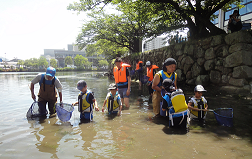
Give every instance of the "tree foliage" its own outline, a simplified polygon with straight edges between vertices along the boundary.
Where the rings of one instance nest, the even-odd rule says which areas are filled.
[[[103,59],[102,59],[98,61],[98,63],[100,67],[104,66],[108,66],[108,64],[109,64],[107,60]]]
[[[41,56],[40,57],[38,60],[38,66],[44,68],[48,67],[48,63],[45,57]]]
[[[218,10],[221,9],[225,10],[230,7],[231,4],[235,4],[239,7],[243,7],[240,4],[240,0],[171,0],[102,0],[82,0],[78,3],[76,2],[68,6],[68,9],[72,9],[78,11],[91,11],[95,12],[100,11],[108,4],[115,4],[119,7],[117,9],[122,12],[122,15],[117,17],[113,16],[107,16],[102,20],[97,22],[93,20],[92,25],[99,25],[104,24],[104,28],[110,28],[115,30],[127,32],[133,37],[140,39],[143,37],[157,36],[163,33],[168,33],[179,28],[188,27],[193,38],[199,38],[206,37],[212,35],[225,34],[225,31],[215,26],[211,21],[214,17],[214,13]],[[101,31],[101,32],[94,31],[87,34],[90,36],[95,36],[100,33],[106,38],[102,39],[112,40],[108,36],[104,36],[106,32]],[[121,37],[122,33],[120,32],[110,32],[113,38],[117,37]],[[88,37],[83,34],[78,37],[79,40],[81,36],[82,37]],[[131,32],[131,28],[134,28],[135,32]],[[81,43],[88,42],[89,41],[84,41],[78,41]],[[126,29],[126,25],[130,26],[130,28]],[[110,22],[107,18],[111,18]],[[109,24],[117,24],[115,25],[107,25]],[[86,32],[85,28],[83,31]],[[96,41],[99,39],[95,39]]]
[[[36,58],[29,58],[31,59],[27,59],[24,61],[24,65],[27,67],[38,68],[39,64],[38,66],[38,59]]]
[[[87,23],[83,24],[82,33],[78,35],[77,41],[81,49],[89,44],[93,44],[101,40],[110,42],[110,46],[125,48],[127,48],[129,52],[135,53],[137,52],[141,52],[143,38],[147,37],[161,35],[163,31],[159,25],[164,24],[157,21],[158,20],[159,8],[162,5],[157,5],[151,4],[147,2],[141,1],[129,1],[123,2],[117,5],[117,10],[122,14],[106,14],[102,11],[98,12],[94,11],[95,12],[89,14],[92,20]],[[86,11],[86,1],[81,1],[79,4],[77,3],[74,5],[69,6],[69,9],[80,11]],[[166,20],[166,24],[172,23],[177,16],[170,18]],[[185,24],[181,23],[181,25]],[[167,22],[170,21],[170,23]]]
[[[57,67],[57,61],[54,59],[50,59],[50,65],[55,68]]]
[[[77,66],[77,68],[83,68],[84,66],[87,67],[91,65],[92,63],[88,61],[89,60],[81,55],[76,55],[74,59],[75,66]]]
[[[65,66],[68,65],[72,65],[73,63],[72,57],[71,56],[67,56],[65,59]]]

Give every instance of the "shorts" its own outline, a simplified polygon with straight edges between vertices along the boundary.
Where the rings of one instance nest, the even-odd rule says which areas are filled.
[[[129,98],[130,96],[131,95],[127,96],[126,93],[128,88],[118,88],[118,94],[119,94],[121,98]]]
[[[80,113],[80,119],[83,120],[92,120],[93,118],[93,113],[91,112],[83,112],[85,113]]]

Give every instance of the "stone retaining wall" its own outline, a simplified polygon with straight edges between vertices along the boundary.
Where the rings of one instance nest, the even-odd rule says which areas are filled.
[[[177,68],[176,72],[178,75],[178,82],[184,82],[190,85],[202,84],[203,85],[214,84],[219,86],[223,89],[231,93],[249,93],[251,89],[252,81],[252,31],[240,31],[231,34],[225,35],[220,35],[207,38],[202,40],[194,41],[190,41],[172,45],[158,49],[146,52],[141,53],[138,57],[134,57],[128,56],[124,58],[124,62],[129,62],[135,69],[135,59],[139,59],[144,62],[144,67],[147,60],[158,66],[162,69],[162,64],[169,56],[177,60]]]

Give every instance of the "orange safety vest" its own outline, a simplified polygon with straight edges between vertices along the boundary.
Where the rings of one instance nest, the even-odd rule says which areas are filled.
[[[116,83],[123,82],[127,82],[126,71],[126,67],[132,67],[128,64],[124,63],[121,65],[121,69],[120,70],[115,66],[113,70],[115,81]]]
[[[149,81],[152,81],[153,79],[153,70],[159,68],[158,66],[154,65],[153,64],[150,70],[148,66],[147,69],[147,75],[149,78],[148,82]]]
[[[140,69],[139,65],[141,65],[139,64],[144,62],[140,61],[136,64],[136,70],[139,70]]]

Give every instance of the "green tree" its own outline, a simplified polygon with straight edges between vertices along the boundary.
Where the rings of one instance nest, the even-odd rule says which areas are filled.
[[[50,65],[55,68],[57,67],[57,63],[56,59],[50,59]]]
[[[98,64],[100,67],[104,66],[108,66],[109,63],[106,61],[108,60],[102,59],[98,61]]]
[[[38,68],[39,64],[39,60],[36,58],[29,58],[31,59],[27,59],[24,61],[24,65],[27,67],[36,68]]]
[[[130,53],[136,53],[141,52],[142,45],[142,39],[148,35],[146,34],[152,34],[152,29],[156,23],[156,22],[152,20],[156,15],[154,14],[146,14],[146,11],[153,10],[153,5],[147,5],[146,6],[147,2],[142,3],[136,2],[130,6],[124,5],[118,7],[117,9],[124,14],[117,15],[113,14],[109,15],[101,11],[99,12],[94,12],[89,15],[92,20],[87,23],[83,24],[82,31],[77,38],[77,44],[81,47],[79,48],[84,48],[88,44],[93,44],[101,40],[105,40],[110,42],[110,46],[116,47],[127,48]],[[85,10],[84,6],[80,4],[82,6],[70,6],[69,9],[78,10],[78,11]]]
[[[40,57],[38,60],[38,66],[44,68],[48,67],[48,63],[45,57],[41,56]]]
[[[75,65],[76,66],[78,67],[76,68],[82,68],[84,66],[89,66],[90,64],[90,63],[87,58],[86,58],[81,55],[76,55],[74,59]]]
[[[22,60],[18,60],[17,66],[18,65],[20,67],[24,65],[24,61]]]
[[[73,9],[78,11],[101,10],[109,3],[118,5],[125,16],[129,16],[124,12],[139,8],[137,12],[131,12],[132,16],[137,14],[141,15],[139,18],[144,20],[146,18],[142,18],[146,15],[153,15],[148,17],[153,20],[145,24],[152,26],[153,22],[156,22],[156,25],[154,25],[150,32],[144,31],[142,32],[148,36],[156,36],[161,34],[159,33],[166,33],[179,28],[184,27],[189,27],[192,38],[200,38],[209,36],[214,35],[225,34],[225,31],[215,26],[211,21],[216,16],[212,15],[218,10],[221,9],[225,10],[230,7],[231,4],[235,4],[241,9],[240,0],[199,0],[195,1],[185,0],[139,0],[95,0],[91,1],[87,0],[83,0],[78,3],[69,4],[68,9]],[[146,5],[146,7],[138,7]]]
[[[67,56],[65,59],[65,66],[70,65],[74,64],[73,63],[72,57],[71,56]]]

